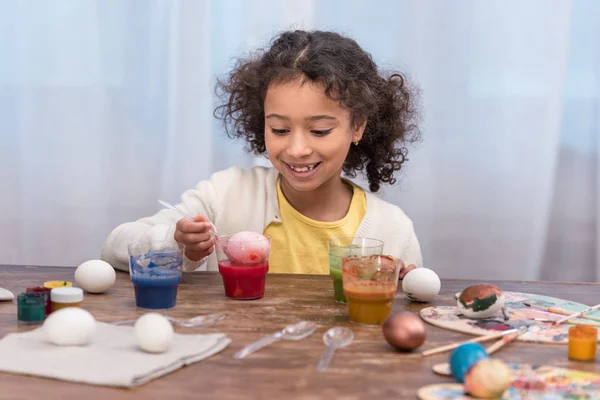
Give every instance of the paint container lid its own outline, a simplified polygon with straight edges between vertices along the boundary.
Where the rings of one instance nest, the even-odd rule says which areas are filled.
[[[45,307],[46,301],[42,293],[20,293],[17,297],[17,303],[19,307],[27,307],[38,306]]]
[[[61,303],[70,303],[81,302],[83,299],[83,291],[81,288],[73,287],[61,287],[52,289],[50,294],[52,302]]]
[[[43,287],[53,289],[53,288],[62,287],[71,287],[72,285],[73,284],[69,281],[58,281],[54,280],[56,281],[48,281],[44,282]]]

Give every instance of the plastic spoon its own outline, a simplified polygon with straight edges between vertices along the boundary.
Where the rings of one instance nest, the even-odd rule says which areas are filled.
[[[165,207],[172,209],[176,211],[186,219],[193,221],[193,217],[185,213],[169,203],[161,200],[158,200],[159,203]],[[212,228],[212,232],[214,235],[217,240],[218,236],[216,228],[213,223],[209,220],[208,221]]]
[[[327,347],[317,367],[318,372],[324,372],[327,368],[336,350],[348,346],[354,340],[354,334],[350,329],[341,327],[337,327],[327,330],[323,336],[323,341]]]
[[[316,328],[316,324],[314,322],[304,321],[286,327],[281,331],[265,337],[243,348],[234,354],[233,358],[238,359],[242,359],[254,352],[268,345],[281,339],[290,340],[300,340],[312,334]]]

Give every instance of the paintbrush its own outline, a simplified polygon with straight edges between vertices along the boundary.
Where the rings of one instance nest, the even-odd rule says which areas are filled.
[[[571,314],[556,321],[553,325],[558,325],[568,320],[582,316],[584,314],[591,312],[595,310],[600,309],[600,304],[591,307],[589,307],[581,311]]]
[[[507,344],[513,341],[528,329],[520,328],[519,332],[513,332],[510,334],[503,337],[495,342],[491,345],[486,348],[486,352],[490,355],[503,347]],[[434,365],[434,371],[443,375],[451,375],[449,363],[442,363]]]
[[[488,335],[480,336],[473,339],[453,343],[435,348],[424,351],[421,353],[423,357],[436,354],[451,350],[463,344],[468,343],[472,343],[483,342],[496,339],[521,331],[520,329],[515,328],[495,333]],[[501,344],[500,347],[508,342]]]
[[[547,307],[541,307],[527,302],[523,302],[524,305],[531,308],[536,310],[543,311],[556,314],[569,316],[573,314],[572,313],[568,311],[558,308],[551,307],[545,308]],[[580,317],[583,319],[587,319],[591,320],[598,321],[600,322],[600,317],[588,316],[584,316]]]
[[[563,324],[578,325],[591,326],[595,326],[600,327],[600,322],[590,321],[583,321],[578,319],[577,321],[571,320],[563,322]],[[534,321],[547,322],[554,322],[559,321],[555,319],[541,318],[533,318]]]

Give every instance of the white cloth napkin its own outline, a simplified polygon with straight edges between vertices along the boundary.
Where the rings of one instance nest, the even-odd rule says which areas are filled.
[[[133,388],[185,366],[202,360],[219,352],[228,346],[231,340],[223,334],[174,334],[170,349],[160,354],[146,353],[138,347],[133,327],[129,326],[119,326],[98,322],[92,341],[86,346],[57,346],[48,341],[42,328],[20,333],[10,333],[0,340],[0,371],[11,373],[30,375],[89,384],[128,388]]]

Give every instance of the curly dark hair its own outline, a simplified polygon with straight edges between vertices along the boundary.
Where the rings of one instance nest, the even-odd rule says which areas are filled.
[[[273,39],[270,48],[260,50],[246,59],[239,60],[225,81],[217,81],[217,94],[223,101],[214,111],[215,117],[223,120],[229,138],[244,138],[248,144],[248,150],[257,155],[266,154],[265,137],[264,101],[269,84],[286,82],[299,77],[323,85],[327,96],[349,110],[352,123],[357,126],[367,121],[363,137],[357,146],[351,145],[342,170],[350,177],[355,177],[357,171],[364,171],[369,183],[369,189],[373,192],[379,191],[381,182],[392,184],[396,182],[393,174],[408,160],[406,143],[412,143],[420,139],[420,133],[417,125],[419,118],[416,96],[418,91],[410,86],[406,77],[398,73],[381,73],[369,54],[362,49],[354,40],[333,32],[296,30],[284,32]]]

